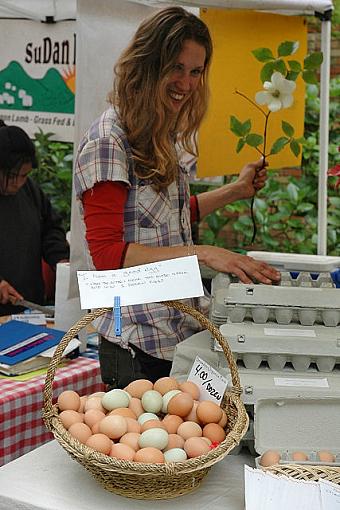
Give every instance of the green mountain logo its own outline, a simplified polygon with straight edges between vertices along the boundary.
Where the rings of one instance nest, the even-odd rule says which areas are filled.
[[[43,78],[39,79],[34,79],[30,77],[18,62],[12,60],[7,67],[0,71],[0,109],[58,113],[70,114],[74,113],[74,109],[75,95],[67,85],[59,72],[53,68],[49,69]]]

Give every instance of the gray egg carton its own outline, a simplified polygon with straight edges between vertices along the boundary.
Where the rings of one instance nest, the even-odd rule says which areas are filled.
[[[215,325],[222,325],[228,318],[231,322],[240,323],[248,319],[257,324],[263,324],[269,321],[274,321],[279,324],[286,325],[292,323],[296,323],[306,326],[310,326],[317,322],[329,327],[336,327],[340,322],[340,290],[336,288],[329,273],[320,273],[317,279],[313,279],[309,273],[301,272],[295,280],[288,272],[282,272],[280,285],[247,284],[231,282],[230,278],[224,278],[218,275],[213,282],[210,318]]]
[[[320,372],[331,372],[340,361],[340,328],[331,328],[320,325],[298,327],[294,325],[280,326],[276,323],[256,324],[250,321],[246,321],[240,324],[228,323],[219,327],[220,331],[227,340],[236,361],[243,361],[245,368],[258,369],[262,363],[266,363],[271,370],[283,370],[287,364],[291,364],[294,369],[302,372],[308,370],[313,363]],[[214,350],[221,351],[221,347],[214,339],[211,344]]]
[[[326,465],[318,459],[317,451],[328,451],[335,456],[335,461],[328,464],[332,466],[340,466],[340,436],[338,432],[339,424],[339,398],[330,397],[318,398],[302,396],[290,397],[282,396],[278,394],[275,398],[259,399],[254,407],[254,443],[255,451],[260,455],[255,460],[256,466],[260,467],[259,463],[260,457],[265,451],[272,450],[278,451],[281,456],[280,464]],[[307,454],[309,461],[294,461],[291,453],[301,451]]]

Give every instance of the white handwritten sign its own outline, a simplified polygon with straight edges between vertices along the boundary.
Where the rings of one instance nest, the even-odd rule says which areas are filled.
[[[120,296],[121,306],[163,301],[163,300],[182,299],[204,295],[197,256],[189,256],[116,270],[98,271],[77,271],[81,308],[87,309],[113,306],[115,296]]]
[[[228,383],[227,379],[223,376],[206,362],[199,357],[197,355],[187,380],[194,382],[200,389],[200,401],[205,400],[210,400],[220,405]]]

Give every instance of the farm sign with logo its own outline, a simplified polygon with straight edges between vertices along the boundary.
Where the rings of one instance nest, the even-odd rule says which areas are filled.
[[[63,141],[73,141],[74,127],[75,81],[75,56],[76,52],[75,21],[67,21],[49,24],[26,20],[16,20],[0,19],[0,118],[10,125],[17,125],[21,127],[33,138],[35,133],[40,129],[44,132],[53,133],[52,139]]]

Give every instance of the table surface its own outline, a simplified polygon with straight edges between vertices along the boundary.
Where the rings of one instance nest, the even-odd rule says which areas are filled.
[[[253,466],[253,459],[248,453],[242,453],[238,455],[228,455],[221,461],[213,466],[198,489],[192,493],[178,498],[167,500],[136,500],[119,496],[105,490],[84,467],[70,457],[58,442],[54,440],[40,447],[0,468],[0,510],[91,510],[95,509],[104,510],[155,510],[160,508],[172,510],[175,506],[180,510],[205,510],[210,507],[214,510],[244,510],[244,463]]]
[[[9,462],[52,439],[53,435],[47,430],[42,420],[43,394],[45,375],[41,375],[25,381],[18,381],[15,377],[0,379],[0,466]],[[66,365],[58,368],[53,381],[53,394],[54,400],[62,391],[72,389],[82,395],[87,395],[104,389],[100,374],[99,361],[83,357],[79,357],[73,360],[68,361]]]

